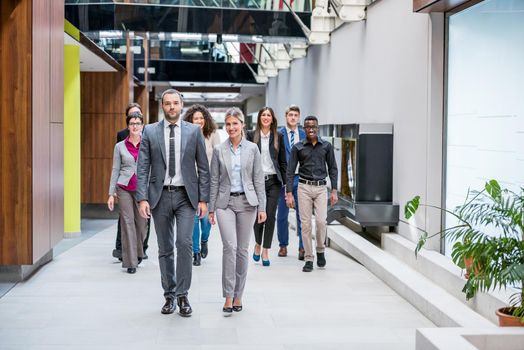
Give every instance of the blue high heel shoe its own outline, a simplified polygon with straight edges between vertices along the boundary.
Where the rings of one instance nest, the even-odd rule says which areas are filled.
[[[262,265],[265,266],[270,266],[270,260],[262,260]]]
[[[253,254],[253,259],[256,263],[257,262],[260,260],[261,255],[256,255],[254,252]]]

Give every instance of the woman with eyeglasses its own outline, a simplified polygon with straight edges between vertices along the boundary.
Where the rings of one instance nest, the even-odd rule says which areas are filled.
[[[287,164],[284,143],[280,133],[277,132],[277,120],[271,107],[263,107],[259,111],[255,130],[247,132],[247,139],[257,145],[261,153],[262,167],[265,183],[265,191],[267,199],[266,207],[267,219],[264,223],[254,222],[255,246],[253,256],[254,261],[259,261],[262,255],[262,266],[270,266],[269,251],[273,238],[277,208],[281,190],[285,184]]]
[[[199,125],[203,134],[206,148],[206,153],[208,158],[208,162],[211,163],[211,159],[214,146],[220,143],[220,137],[216,131],[217,130],[217,126],[207,108],[199,104],[194,104],[185,112],[184,120],[194,124]],[[211,227],[208,218],[207,214],[202,218],[196,215],[193,233],[193,266],[201,266],[201,259],[205,259],[208,254],[208,246],[207,242],[209,238]]]
[[[114,148],[112,172],[109,189],[109,196],[107,204],[110,211],[114,210],[115,197],[118,197],[121,221],[122,237],[122,267],[127,269],[127,273],[134,274],[138,265],[144,257],[143,244],[147,229],[147,220],[140,216],[138,210],[138,204],[135,198],[137,162],[143,125],[143,115],[139,112],[135,112],[128,115],[126,119],[126,123],[129,131],[129,136],[122,141],[117,143]]]

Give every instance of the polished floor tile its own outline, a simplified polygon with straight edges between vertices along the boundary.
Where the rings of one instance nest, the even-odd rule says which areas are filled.
[[[183,318],[176,314],[164,316],[159,312],[164,302],[160,281],[155,234],[151,234],[149,258],[142,263],[134,275],[127,274],[118,261],[111,256],[116,228],[116,220],[107,228],[106,222],[96,222],[101,231],[85,239],[77,239],[76,243],[65,242],[66,248],[27,282],[19,283],[0,298],[0,349],[46,350],[51,349],[114,349],[116,345],[130,349],[212,350],[227,349],[266,350],[351,349],[414,349],[416,327],[434,327],[434,325],[380,280],[355,261],[331,249],[326,251],[327,267],[306,274],[301,271],[304,262],[297,260],[296,235],[290,238],[289,256],[284,258],[277,257],[278,243],[275,236],[270,258],[272,266],[266,267],[250,259],[248,279],[243,300],[244,310],[227,319],[222,316],[221,267],[222,248],[218,228],[213,227],[209,245],[209,256],[203,260],[201,266],[193,268],[193,279],[189,297],[194,310],[193,317]]]

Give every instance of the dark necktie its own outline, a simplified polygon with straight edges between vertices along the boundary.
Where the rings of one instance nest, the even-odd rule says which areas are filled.
[[[175,137],[174,132],[175,125],[170,124],[172,125],[169,125],[170,130],[169,139],[169,177],[174,177],[175,173],[175,145],[174,141]]]
[[[293,146],[295,142],[294,143],[295,137],[295,133],[292,129],[290,132],[290,141],[291,147]]]

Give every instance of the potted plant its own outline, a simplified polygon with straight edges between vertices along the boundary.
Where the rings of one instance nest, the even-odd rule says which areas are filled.
[[[463,204],[458,206],[453,211],[430,205],[420,204],[420,197],[416,196],[405,205],[405,218],[410,219],[421,206],[435,208],[451,215],[457,219],[457,224],[433,234],[417,227],[422,233],[415,249],[416,255],[429,239],[439,235],[453,242],[451,257],[454,263],[461,268],[465,268],[469,276],[464,286],[463,290],[467,299],[474,297],[477,292],[487,292],[497,289],[512,287],[518,291],[512,295],[509,306],[498,310],[499,320],[501,326],[505,325],[499,317],[508,316],[512,326],[524,326],[524,200],[524,188],[520,188],[520,193],[516,193],[506,188],[502,188],[496,180],[489,180],[481,191],[469,191]],[[471,267],[465,267],[465,261],[470,263]]]

